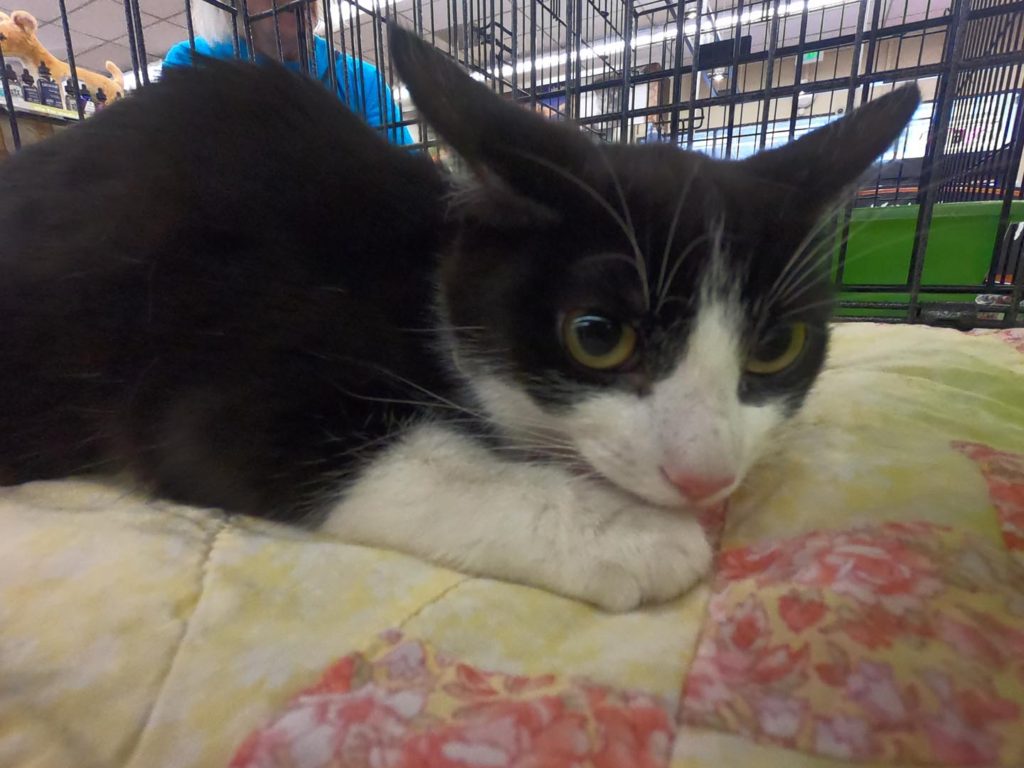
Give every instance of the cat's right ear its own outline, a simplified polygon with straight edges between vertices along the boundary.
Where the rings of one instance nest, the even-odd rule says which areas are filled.
[[[496,175],[516,191],[540,202],[555,203],[564,194],[577,190],[586,168],[591,167],[597,151],[596,145],[570,124],[546,120],[536,113],[498,96],[481,83],[474,80],[454,61],[392,21],[389,25],[389,45],[395,66],[421,114],[481,178]]]
[[[887,148],[896,141],[911,119],[920,103],[920,92],[916,85],[909,85],[896,90],[864,105],[847,115],[778,148],[762,152],[742,162],[748,170],[787,188],[791,199],[812,210],[829,205],[853,184]]]

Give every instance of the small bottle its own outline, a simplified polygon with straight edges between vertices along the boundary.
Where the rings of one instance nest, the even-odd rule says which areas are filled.
[[[71,79],[64,81],[65,105],[65,109],[68,111],[77,113],[77,108],[75,100],[73,85]]]
[[[21,75],[22,89],[23,100],[27,103],[41,103],[40,98],[39,91],[35,84],[35,80],[28,69],[24,68]]]
[[[10,91],[13,102],[19,102],[23,100],[22,89],[18,79],[18,75],[14,70],[11,64],[7,63],[3,75],[4,84]]]
[[[62,108],[62,102],[59,85],[51,78],[51,72],[44,62],[40,62],[38,73],[39,77],[38,81],[40,94],[40,100],[43,105],[58,108]]]
[[[83,114],[90,115],[95,112],[95,105],[87,86],[84,82],[80,81],[79,85],[80,101],[82,105]]]

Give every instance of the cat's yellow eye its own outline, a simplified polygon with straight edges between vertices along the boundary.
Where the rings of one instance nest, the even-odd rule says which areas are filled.
[[[747,372],[757,375],[770,375],[779,373],[790,367],[798,358],[806,345],[808,336],[807,324],[800,322],[777,325],[762,337],[749,356],[746,367]]]
[[[591,369],[605,371],[620,367],[630,361],[636,349],[637,336],[635,331],[629,324],[588,311],[575,311],[566,315],[562,325],[563,343],[569,354],[577,363]]]

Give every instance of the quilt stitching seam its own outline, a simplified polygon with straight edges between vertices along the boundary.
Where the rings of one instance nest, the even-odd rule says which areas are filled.
[[[400,633],[404,636],[406,626],[430,608],[438,604],[453,592],[467,582],[473,580],[474,576],[463,576],[420,605],[405,617],[390,627],[386,632],[394,631]],[[382,637],[378,634],[374,639],[367,643],[363,649],[349,652],[360,654],[368,658],[375,657],[382,647]],[[433,647],[432,641],[422,640],[421,641]]]
[[[432,598],[425,602],[403,619],[399,623],[396,628],[400,631],[404,631],[405,627],[428,609],[438,604],[453,592],[464,584],[473,579],[473,576],[464,576],[452,584],[442,590]]]
[[[118,760],[115,764],[127,766],[133,762],[163,695],[167,684],[191,630],[195,616],[198,612],[202,598],[206,594],[207,582],[213,553],[221,536],[230,526],[230,520],[223,517],[217,517],[217,526],[207,538],[205,544],[206,548],[200,566],[195,603],[193,609],[184,621],[179,637],[174,646],[157,690],[147,713],[135,737],[130,743],[130,747],[125,750],[127,756],[122,760]]]
[[[676,745],[682,734],[683,729],[690,726],[683,722],[683,713],[685,702],[686,685],[692,670],[694,660],[699,650],[710,615],[711,602],[716,594],[714,589],[717,579],[717,563],[724,545],[720,539],[715,556],[715,564],[711,578],[707,583],[709,594],[701,614],[701,618],[689,656],[690,662],[681,677],[678,688],[678,701],[672,721],[674,732],[667,765],[672,765]],[[724,538],[724,529],[721,536]]]

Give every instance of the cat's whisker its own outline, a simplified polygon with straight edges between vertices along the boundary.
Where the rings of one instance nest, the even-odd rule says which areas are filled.
[[[543,440],[547,445],[560,443],[568,446],[572,444],[558,437],[560,433],[552,429],[550,421],[526,418],[521,415],[514,419],[503,422],[507,429],[520,431],[524,434]],[[462,407],[464,411],[473,415],[479,421],[493,421],[492,417],[485,413]],[[557,385],[553,385],[550,381],[537,378],[534,382],[545,387],[550,393],[558,390]]]
[[[776,280],[764,303],[766,307],[780,301],[777,295],[783,293],[779,284],[795,266],[793,262],[800,259],[801,250],[809,245],[827,226],[835,224],[837,228],[842,221],[841,215],[851,200],[842,199],[830,208],[819,220],[817,224],[794,251],[793,255]],[[855,223],[851,220],[845,225],[846,233],[841,237],[833,238],[825,238],[819,247],[826,250],[818,256],[830,256],[847,243],[853,235],[863,230],[869,223],[868,219]],[[920,200],[922,194],[938,188],[971,171],[969,167],[931,180],[930,184],[918,188],[917,195]],[[846,264],[854,263],[864,256],[864,251],[852,257],[847,256],[844,260]],[[900,237],[879,245],[869,251],[875,252],[901,239]],[[805,271],[803,265],[795,271]]]
[[[808,261],[802,270],[784,291],[773,297],[773,302],[778,305],[784,305],[791,302],[804,293],[817,283],[821,282],[831,284],[830,274],[824,268],[824,263],[831,255],[831,250],[826,250]]]
[[[464,412],[474,416],[477,415],[462,406],[452,405],[438,401],[430,401],[391,397],[366,395],[347,390],[335,384],[336,389],[351,398],[367,402],[373,402],[385,404],[402,405],[417,407],[435,408],[445,410],[451,410],[457,412]]]
[[[631,241],[634,245],[637,272],[641,283],[641,287],[646,305],[650,308],[651,297],[649,280],[646,261],[636,239],[636,230],[632,218],[629,205],[617,172],[608,157],[605,146],[598,146],[598,152],[608,172],[621,205],[624,220],[632,236]]]
[[[380,370],[413,387],[434,400],[418,400],[414,399],[364,395],[348,391],[338,387],[340,391],[351,397],[365,401],[389,404],[441,409],[465,414],[471,417],[473,422],[478,423],[489,421],[487,415],[473,410],[434,393],[400,376],[384,369]],[[532,424],[522,420],[510,423],[511,427],[529,436],[543,440],[549,444],[557,445],[557,441],[552,437],[550,432],[542,431],[545,426],[539,423]]]
[[[680,218],[683,206],[688,196],[697,170],[693,170],[679,195],[672,219],[662,255],[656,291],[659,301],[659,305],[665,289],[665,278],[668,267],[669,255],[675,236],[676,229]]]
[[[787,275],[798,268],[799,262],[806,249],[817,241],[821,242],[815,247],[827,246],[831,243],[838,243],[841,239],[825,236],[825,230],[832,227],[838,229],[845,206],[849,204],[849,200],[840,200],[828,207],[819,217],[815,224],[794,250],[788,262],[772,286],[772,290],[777,290],[780,283],[784,281]],[[843,242],[853,234],[850,230],[851,221],[847,226],[847,231]],[[865,223],[861,222],[857,226],[858,231]]]
[[[634,231],[614,209],[608,201],[592,186],[571,172],[543,158],[523,150],[512,150],[514,154],[554,172],[577,186],[599,205],[612,219],[622,231],[632,248],[636,260],[635,267],[642,285],[647,286],[646,265]],[[649,295],[646,289],[644,295]]]
[[[798,281],[809,272],[814,270],[819,266],[818,262],[822,254],[819,248],[808,248],[809,243],[800,245],[794,252],[794,256],[787,264],[787,270],[779,276],[765,296],[764,305],[771,306],[784,300],[794,281]]]
[[[769,306],[783,304],[790,300],[794,293],[803,291],[808,284],[812,284],[818,280],[827,280],[828,276],[823,267],[823,263],[830,255],[832,251],[831,247],[821,247],[808,251],[804,256],[799,269],[794,271],[784,285],[780,286],[775,292],[767,297],[765,304]]]
[[[710,268],[710,273],[712,277],[712,283],[721,286],[731,285],[731,281],[721,272],[726,262],[724,245],[726,241],[725,232],[725,220],[724,215],[719,215],[715,222],[709,225],[709,230],[712,236]],[[732,286],[729,291],[734,291],[736,287]]]
[[[477,413],[468,408],[430,390],[415,382],[388,369],[378,365],[348,358],[344,356],[320,356],[326,359],[348,362],[359,364],[385,375],[435,400],[432,401],[420,401],[411,399],[393,398],[383,398],[378,401],[391,403],[445,408],[465,413],[478,419],[486,418],[483,414]],[[361,395],[338,388],[354,398],[372,401],[376,399],[372,396]],[[308,350],[302,350],[309,354],[316,354]]]
[[[686,245],[675,261],[662,290],[655,311],[660,312],[666,302],[667,297],[679,269],[690,254],[713,236],[710,232],[706,232]]]
[[[388,443],[392,438],[391,434],[385,434],[349,448],[343,451],[333,453],[328,456],[323,457],[312,462],[306,462],[307,465],[312,464],[321,464],[335,461],[338,459],[355,455],[363,452],[372,447]]]
[[[591,262],[612,261],[624,263],[630,267],[635,269],[635,259],[624,254],[614,253],[601,253],[586,258],[585,262]]]
[[[820,270],[821,264],[813,263],[815,259],[822,261],[832,258],[838,248],[845,244],[855,232],[851,231],[834,245],[825,242],[818,246],[814,259],[809,259],[803,274],[793,281],[784,293],[777,296],[774,300],[780,304],[792,301],[794,297],[801,295],[816,280],[830,280],[829,275]],[[872,247],[846,257],[844,261],[846,265],[855,264],[861,260],[887,248],[904,238],[895,237],[877,244]]]
[[[792,304],[802,296],[820,283],[829,284],[827,276],[815,274],[809,271],[807,279],[803,281],[785,296],[781,297],[777,300],[777,304],[786,308],[787,313],[792,314],[793,310],[788,305]]]
[[[541,446],[547,448],[562,449],[576,452],[577,448],[570,440],[553,434],[549,435],[522,429],[522,425],[514,422],[510,422],[505,425],[505,433],[503,437],[505,444],[527,444]],[[530,440],[523,441],[524,436]]]
[[[778,294],[784,291],[793,274],[797,274],[805,269],[806,262],[811,258],[808,254],[808,250],[812,253],[818,247],[815,242],[822,234],[826,228],[834,224],[840,209],[836,206],[832,206],[818,221],[804,237],[793,251],[789,259],[767,292],[765,304],[770,306]],[[826,236],[825,243],[830,240]],[[815,248],[810,247],[815,244]]]
[[[831,297],[819,301],[811,302],[788,309],[784,312],[778,315],[778,319],[782,320],[822,307],[830,307],[835,305],[835,299]]]
[[[565,450],[564,451],[554,450],[548,446],[534,446],[511,444],[513,445],[502,445],[490,446],[489,450],[499,453],[510,454],[520,454],[545,458],[572,460],[580,461],[580,455],[576,452]]]
[[[817,280],[830,280],[829,276],[822,268],[825,261],[834,257],[837,251],[866,226],[868,222],[861,222],[854,226],[849,226],[844,236],[836,239],[824,238],[807,254],[803,265],[784,290],[778,291],[770,300],[777,304],[784,304],[792,301],[794,297],[801,295],[805,290]],[[893,237],[855,254],[846,256],[843,262],[847,265],[856,264],[861,260],[890,247],[904,238]]]

